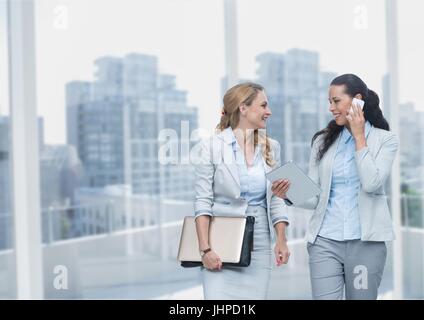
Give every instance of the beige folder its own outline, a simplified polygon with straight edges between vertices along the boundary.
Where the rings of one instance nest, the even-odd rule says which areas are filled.
[[[223,263],[238,263],[240,260],[246,223],[246,217],[242,216],[237,216],[233,217],[227,216],[216,216],[211,217],[209,229],[209,242],[211,249],[215,251]],[[182,261],[201,262],[195,219],[195,216],[188,216],[184,218],[177,260]]]

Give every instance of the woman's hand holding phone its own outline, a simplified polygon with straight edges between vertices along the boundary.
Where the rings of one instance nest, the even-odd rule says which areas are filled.
[[[364,114],[361,107],[363,101],[361,100],[353,98],[351,107],[347,116],[346,117],[349,123],[351,133],[355,140],[357,146],[357,150],[361,149],[362,147],[366,145],[365,138],[365,121]],[[357,101],[362,101],[360,102]]]

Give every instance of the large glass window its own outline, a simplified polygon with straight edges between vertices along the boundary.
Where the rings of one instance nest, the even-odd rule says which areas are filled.
[[[403,265],[404,283],[404,297],[410,299],[422,299],[424,295],[424,194],[424,99],[420,85],[424,67],[423,57],[424,53],[424,40],[416,35],[416,30],[424,30],[424,23],[420,13],[424,8],[424,3],[416,0],[408,0],[406,1],[398,1],[399,58],[399,105],[398,114],[399,120],[400,152],[401,194],[403,247],[404,253]],[[386,80],[388,85],[390,75]]]
[[[268,134],[280,142],[282,161],[293,160],[307,171],[312,134],[326,126],[331,117],[328,108],[328,85],[337,74],[356,73],[379,95],[384,115],[392,123],[398,120],[402,229],[402,257],[393,257],[393,245],[388,243],[388,256],[378,298],[387,299],[393,297],[395,266],[392,259],[402,259],[404,298],[424,298],[424,292],[424,150],[424,101],[421,95],[424,43],[418,35],[424,26],[420,15],[424,6],[420,0],[397,1],[398,11],[399,106],[397,120],[391,115],[390,82],[387,54],[393,39],[386,29],[386,23],[395,23],[387,15],[385,0],[297,0],[235,0],[237,24],[224,20],[225,0],[109,0],[36,0],[35,6],[36,83],[40,150],[40,191],[45,299],[100,299],[198,299],[203,297],[198,269],[182,269],[176,260],[182,217],[193,214],[193,169],[187,158],[188,152],[201,136],[211,133],[219,120],[226,80],[224,53],[231,59],[236,52],[240,81],[252,80],[265,86],[273,114],[268,123]],[[0,0],[0,298],[16,298],[16,281],[13,237],[12,156],[9,92],[8,36],[17,36],[7,30],[7,0]],[[269,299],[310,299],[311,294],[305,236],[311,211],[290,208],[291,223],[288,233],[292,255],[288,266],[273,269]],[[224,43],[226,33],[232,34],[235,24],[237,43]]]
[[[43,0],[36,2],[36,25],[38,112],[42,124],[40,169],[42,217],[46,298],[149,298],[170,297],[194,288],[196,297],[200,294],[198,270],[183,270],[176,260],[182,217],[192,214],[193,186],[193,168],[185,161],[187,147],[196,142],[189,140],[194,131],[204,127],[210,132],[219,120],[221,83],[224,73],[224,51],[223,10],[221,1],[162,0],[158,1],[76,1]],[[65,270],[68,278],[68,290],[55,287],[56,270]],[[167,153],[172,162],[158,158],[161,148],[169,142],[170,137],[174,137]]]

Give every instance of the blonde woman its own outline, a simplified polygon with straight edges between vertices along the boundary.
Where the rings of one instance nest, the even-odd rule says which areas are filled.
[[[265,131],[267,119],[272,115],[263,86],[253,83],[241,83],[226,91],[223,101],[224,105],[221,120],[217,128],[218,133],[203,143],[200,150],[200,161],[195,167],[196,180],[195,185],[195,210],[197,234],[203,265],[201,272],[205,299],[266,299],[272,263],[271,241],[275,240],[274,254],[277,267],[287,263],[290,255],[285,233],[288,222],[286,205],[282,199],[272,194],[271,185],[266,179],[265,174],[280,163],[280,147],[278,142],[267,137]],[[212,215],[250,215],[255,217],[254,242],[251,263],[248,267],[233,267],[223,266],[218,254],[211,249],[208,240],[209,221]]]

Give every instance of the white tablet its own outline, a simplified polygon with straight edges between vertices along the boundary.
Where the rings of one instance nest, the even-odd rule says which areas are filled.
[[[303,203],[315,196],[319,195],[321,191],[320,187],[307,176],[293,161],[289,161],[278,168],[271,171],[266,174],[268,180],[272,181],[271,182],[282,179],[288,179],[290,182],[290,187],[286,195],[289,201],[295,206]]]

